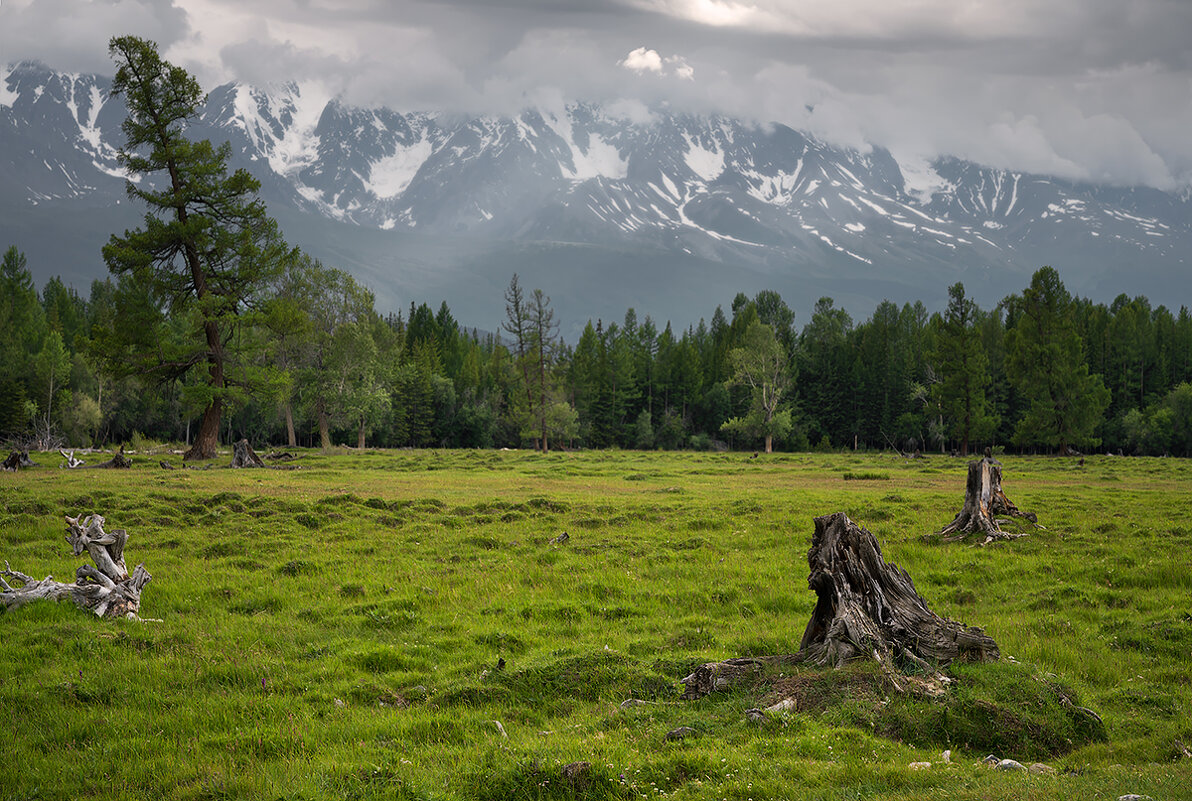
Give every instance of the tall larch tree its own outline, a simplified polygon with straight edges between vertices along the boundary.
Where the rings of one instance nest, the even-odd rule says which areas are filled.
[[[229,173],[230,144],[216,148],[207,140],[193,141],[186,136],[186,127],[198,117],[206,97],[194,77],[161,58],[154,43],[131,35],[112,39],[108,49],[117,67],[111,95],[125,98],[128,114],[122,126],[126,140],[119,154],[120,163],[136,181],[126,181],[128,195],[149,207],[143,228],[112,236],[102,252],[112,274],[129,277],[145,289],[147,298],[169,311],[169,317],[186,319],[195,336],[168,350],[135,348],[138,338],[128,337],[123,353],[109,353],[109,363],[124,372],[139,372],[167,383],[199,369],[205,372],[205,381],[185,384],[192,405],[203,410],[199,431],[183,459],[214,458],[224,410],[262,389],[263,378],[237,346],[254,338],[243,336],[263,301],[263,294],[294,252],[287,248],[258,195],[260,183],[243,169]]]

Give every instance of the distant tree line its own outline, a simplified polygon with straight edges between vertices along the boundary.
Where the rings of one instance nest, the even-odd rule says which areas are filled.
[[[989,445],[1042,453],[1100,449],[1129,454],[1192,455],[1192,314],[1123,295],[1107,305],[1069,296],[1055,270],[1042,267],[1024,290],[983,311],[954,284],[947,309],[930,315],[922,304],[881,303],[862,324],[824,297],[801,330],[778,292],[743,295],[681,332],[628,310],[621,322],[589,321],[574,344],[562,341],[549,299],[541,290],[525,291],[515,274],[505,293],[506,319],[500,331],[483,333],[459,325],[445,301],[435,310],[424,303],[385,317],[376,311],[372,295],[349,275],[300,254],[262,290],[252,317],[245,316],[223,343],[231,374],[254,376],[238,393],[228,393],[219,436],[280,444],[365,447],[762,449],[768,441],[779,450],[862,448],[966,452]],[[210,397],[204,353],[186,356],[202,328],[192,313],[173,314],[131,275],[93,282],[88,298],[53,277],[38,293],[22,253],[10,246],[0,266],[0,436],[45,447],[125,442],[137,437],[174,441],[194,440]]]
[[[220,439],[324,446],[703,449],[718,448],[957,450],[990,445],[1053,453],[1096,448],[1135,454],[1192,454],[1192,315],[1122,294],[1109,306],[1070,296],[1054,268],[1042,267],[1023,291],[983,311],[955,283],[945,311],[929,314],[922,304],[881,303],[861,325],[824,297],[801,330],[779,293],[738,294],[729,307],[679,332],[628,309],[622,321],[589,321],[573,345],[562,340],[549,297],[540,289],[526,290],[515,273],[504,294],[506,318],[496,333],[469,330],[458,323],[444,300],[435,312],[425,303],[382,317],[371,293],[348,275],[287,246],[258,196],[259,183],[244,170],[228,172],[229,148],[185,136],[205,98],[194,78],[159,57],[155,44],[136,37],[115,37],[108,48],[117,65],[112,94],[124,95],[128,109],[120,160],[129,173],[128,194],[148,209],[143,227],[112,236],[102,252],[112,278],[94,282],[86,299],[54,277],[38,293],[22,252],[10,246],[0,265],[0,437],[41,448],[122,442],[143,438],[188,442],[187,458],[211,458]]]

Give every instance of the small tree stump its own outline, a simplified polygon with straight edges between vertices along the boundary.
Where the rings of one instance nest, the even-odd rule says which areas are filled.
[[[683,698],[694,698],[761,678],[767,668],[803,663],[839,668],[850,660],[872,658],[884,667],[896,687],[902,687],[894,672],[915,673],[933,680],[937,686],[944,680],[938,669],[954,660],[993,661],[999,658],[998,645],[981,630],[939,617],[929,609],[905,571],[883,560],[878,542],[871,533],[854,523],[843,512],[815,518],[815,531],[808,557],[809,570],[808,587],[817,594],[817,602],[796,654],[734,659],[704,665],[682,680],[686,688]]]
[[[96,565],[81,565],[76,572],[76,583],[68,584],[55,581],[51,575],[40,581],[12,569],[7,562],[0,581],[0,601],[6,609],[16,609],[34,600],[43,599],[57,601],[70,600],[77,606],[101,617],[137,619],[142,588],[152,579],[142,563],[129,576],[124,559],[124,549],[128,536],[124,529],[117,529],[108,534],[103,528],[105,519],[97,513],[87,517],[66,518],[67,526],[66,539],[78,557],[86,550]],[[22,586],[13,587],[4,579],[16,579]]]
[[[983,459],[969,463],[964,505],[951,523],[939,532],[938,536],[950,541],[960,540],[974,534],[983,535],[986,543],[996,540],[1013,539],[1024,535],[1001,530],[995,515],[1024,518],[1039,528],[1036,515],[1019,510],[1007,497],[1001,487],[1001,464],[988,455]]]
[[[32,467],[36,464],[29,458],[28,451],[22,450],[13,450],[5,460],[0,465],[0,470],[8,472],[15,472],[22,468]]]
[[[233,459],[230,466],[233,468],[262,468],[266,466],[259,456],[254,451],[247,439],[242,439],[234,443],[234,452]]]

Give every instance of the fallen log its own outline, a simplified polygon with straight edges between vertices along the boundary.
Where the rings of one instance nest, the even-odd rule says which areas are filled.
[[[141,590],[152,578],[142,563],[130,575],[124,562],[124,550],[128,537],[126,530],[116,529],[109,533],[104,530],[105,519],[100,515],[94,514],[87,517],[66,518],[67,528],[66,539],[78,557],[86,550],[95,564],[79,566],[76,571],[76,581],[72,584],[56,582],[51,575],[40,581],[11,568],[7,561],[5,569],[0,576],[0,603],[7,609],[16,609],[34,600],[71,601],[77,606],[100,617],[138,619]],[[13,588],[5,579],[13,579],[21,585]]]
[[[942,618],[931,611],[905,571],[883,560],[880,547],[872,534],[849,519],[843,512],[815,518],[815,530],[808,556],[809,571],[808,585],[818,598],[796,654],[734,659],[704,665],[682,680],[686,688],[683,698],[694,698],[761,678],[768,668],[799,663],[838,668],[855,659],[875,659],[889,675],[895,686],[901,686],[896,674],[917,674],[920,685],[924,677],[940,682],[945,680],[939,670],[954,660],[993,661],[999,658],[999,647],[983,630]]]
[[[1037,528],[1041,528],[1034,513],[1020,511],[1007,497],[1001,487],[1002,473],[1000,464],[987,453],[983,459],[969,463],[964,505],[953,521],[935,535],[949,541],[963,540],[973,535],[984,536],[983,544],[998,540],[1016,539],[1026,534],[1004,531],[995,516],[1017,517],[1027,520]]]

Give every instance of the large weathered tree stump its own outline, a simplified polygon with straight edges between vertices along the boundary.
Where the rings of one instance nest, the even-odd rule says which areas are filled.
[[[87,517],[66,518],[67,526],[66,539],[78,557],[86,550],[96,565],[82,565],[77,569],[75,584],[56,582],[51,575],[40,581],[12,569],[7,562],[0,581],[0,603],[7,609],[18,608],[34,600],[71,601],[78,607],[102,617],[137,619],[142,588],[152,579],[142,563],[129,575],[124,560],[124,549],[128,536],[124,529],[116,529],[109,533],[104,530],[105,519],[96,513]],[[14,588],[4,579],[14,579],[22,585]]]
[[[807,586],[817,594],[817,602],[796,654],[736,659],[704,665],[683,680],[686,687],[685,698],[694,698],[760,677],[767,667],[803,663],[837,668],[854,659],[874,659],[892,675],[897,672],[939,676],[939,669],[954,660],[991,661],[999,658],[999,647],[982,630],[940,617],[930,610],[905,571],[884,561],[875,536],[840,513],[815,518],[815,531],[808,557],[810,573]]]
[[[872,656],[881,662],[893,662],[907,668],[933,670],[954,660],[993,661],[999,657],[998,646],[981,630],[939,617],[930,610],[905,571],[883,560],[878,542],[870,532],[854,523],[843,512],[814,519],[816,528],[808,558],[810,570],[808,585],[818,595],[817,603],[799,646],[801,661],[837,667],[852,658]]]
[[[953,521],[937,534],[950,541],[964,539],[972,535],[984,536],[984,544],[996,540],[1012,539],[1025,535],[1001,530],[995,515],[1024,518],[1039,528],[1036,515],[1019,510],[1007,497],[1001,487],[1002,476],[1000,463],[988,456],[983,459],[969,463],[964,505]]]

